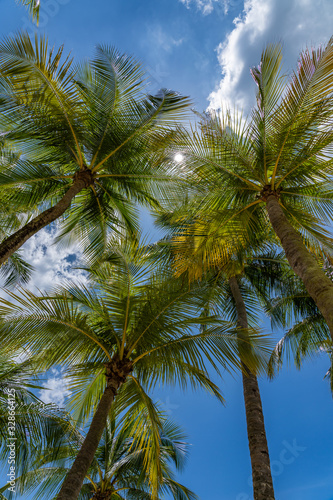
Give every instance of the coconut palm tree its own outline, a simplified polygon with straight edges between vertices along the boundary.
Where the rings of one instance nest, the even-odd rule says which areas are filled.
[[[256,336],[260,330],[258,324],[262,296],[267,297],[267,293],[274,278],[274,274],[270,275],[267,268],[271,270],[272,266],[266,267],[266,272],[262,273],[266,259],[270,262],[277,260],[275,255],[267,255],[263,258],[250,258],[241,265],[231,266],[224,272],[220,270],[208,279],[211,289],[208,294],[205,309],[206,313],[211,310],[222,318],[235,321],[237,325],[237,335],[241,342],[240,349],[241,358],[249,358],[255,354],[252,350],[249,340],[249,333]],[[252,367],[242,360],[241,369],[243,390],[247,427],[247,433],[251,460],[254,500],[275,500],[274,492],[263,411],[258,380],[258,372],[254,371]],[[264,357],[261,361],[264,369],[267,361]]]
[[[270,45],[263,52],[259,66],[252,69],[252,75],[257,86],[257,104],[248,123],[240,114],[222,111],[202,116],[199,128],[179,134],[170,152],[171,158],[176,151],[181,152],[184,158],[180,165],[188,169],[197,186],[202,192],[202,201],[196,205],[192,215],[200,220],[198,235],[214,238],[217,228],[229,224],[234,224],[234,239],[247,237],[270,223],[276,234],[295,273],[300,276],[308,292],[315,302],[326,320],[333,339],[333,283],[324,273],[320,260],[332,245],[332,240],[325,226],[331,222],[333,212],[332,192],[332,154],[333,134],[332,130],[333,98],[333,39],[324,47],[304,51],[300,55],[297,68],[287,81],[281,74],[282,54],[280,45]]]
[[[136,231],[138,227],[137,205],[156,206],[159,198],[165,196],[172,172],[160,166],[161,149],[172,137],[175,120],[181,117],[190,103],[189,99],[169,90],[163,89],[155,95],[144,95],[146,75],[142,67],[135,59],[107,46],[98,46],[94,60],[74,67],[70,58],[62,58],[63,48],[49,48],[46,38],[31,40],[25,32],[0,42],[0,131],[18,158],[0,170],[0,196],[10,200],[12,211],[25,212],[35,216],[0,243],[0,264],[4,262],[36,232],[62,217],[62,236],[66,235],[88,245],[95,251],[103,249],[109,231]]]
[[[332,343],[327,325],[313,300],[308,294],[302,281],[291,270],[283,254],[279,254],[275,251],[266,252],[261,255],[251,255],[250,251],[241,272],[239,262],[235,273],[229,273],[228,283],[235,307],[238,326],[242,335],[248,330],[248,310],[253,317],[253,309],[257,313],[260,308],[270,315],[274,327],[294,324],[278,344],[268,364],[268,373],[272,379],[274,368],[280,368],[283,356],[287,350],[294,353],[296,364],[300,368],[301,360],[314,353],[318,354],[319,349],[325,350],[330,354]],[[244,362],[244,368],[242,374],[249,443],[251,458],[254,495],[254,499],[262,500],[274,498],[274,494],[265,430],[258,383],[256,376],[248,370]],[[224,302],[220,306],[221,310],[229,311]],[[331,377],[330,369],[325,376]],[[303,320],[295,324],[303,316]]]
[[[119,500],[123,498],[134,499],[152,499],[149,478],[145,465],[147,450],[151,445],[154,438],[154,423],[153,429],[149,428],[150,421],[147,409],[144,404],[136,414],[129,410],[122,418],[113,410],[110,414],[103,435],[92,464],[87,474],[79,496],[79,500]],[[57,450],[49,449],[43,450],[42,454],[31,462],[31,470],[24,475],[16,479],[16,488],[19,493],[28,495],[33,493],[36,500],[56,498],[57,493],[65,476],[68,471],[77,451],[73,447],[63,446]],[[197,498],[195,494],[175,480],[173,468],[178,471],[182,470],[185,463],[188,451],[184,435],[180,428],[171,421],[166,419],[157,408],[157,412],[160,419],[160,442],[161,452],[159,457],[162,474],[160,483],[158,487],[158,498],[162,494],[169,494],[176,500],[193,500]],[[138,434],[138,428],[142,431],[143,425],[146,430],[143,441]],[[0,492],[4,492],[7,486],[3,486]]]
[[[175,279],[169,272],[158,269],[149,277],[147,273],[151,270],[143,257],[146,251],[127,241],[117,248],[114,242],[103,267],[99,262],[89,274],[90,285],[69,285],[52,295],[37,296],[28,291],[22,291],[21,295],[10,294],[15,300],[15,305],[2,300],[0,309],[1,323],[1,340],[11,348],[23,345],[38,357],[41,368],[47,369],[53,365],[63,364],[71,375],[72,401],[80,406],[79,422],[94,412],[86,437],[70,471],[63,484],[57,500],[66,500],[77,498],[100,441],[112,403],[116,399],[124,408],[138,401],[145,401],[153,421],[154,407],[144,390],[153,388],[157,382],[168,383],[177,383],[184,387],[189,383],[194,387],[203,387],[221,399],[218,388],[208,377],[206,363],[218,370],[217,363],[223,367],[240,366],[238,355],[240,341],[229,332],[229,324],[219,322],[218,327],[194,334],[191,328],[196,324],[206,322],[206,318],[199,318],[197,312],[202,306],[203,289]],[[159,477],[158,462],[154,457],[159,451],[159,438],[155,434],[155,445],[147,462],[150,473],[153,497],[156,493],[156,483]]]
[[[206,284],[206,295],[204,301],[204,311],[206,315],[212,313],[219,316],[224,320],[231,320],[237,323],[237,336],[242,342],[240,346],[240,356],[249,360],[255,354],[249,341],[249,332],[259,331],[260,312],[268,311],[272,294],[289,295],[294,279],[283,253],[277,252],[275,244],[269,243],[273,236],[266,231],[257,231],[251,238],[251,246],[245,246],[249,238],[235,240],[233,222],[220,227],[209,227],[214,236],[210,238],[201,230],[205,224],[205,219],[201,220],[200,213],[196,217],[194,207],[199,206],[201,201],[199,195],[195,195],[185,205],[175,206],[171,212],[161,214],[158,219],[161,226],[169,230],[168,236],[156,245],[155,258],[172,261],[174,271],[179,275],[185,274],[188,280],[203,280]],[[263,412],[257,374],[247,362],[242,361],[241,368],[248,437],[251,460],[254,496],[255,500],[275,499]],[[262,358],[262,368],[267,369],[266,359]],[[224,253],[223,245],[229,253]]]

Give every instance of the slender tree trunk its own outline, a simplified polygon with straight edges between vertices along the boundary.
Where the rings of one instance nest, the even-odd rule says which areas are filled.
[[[74,182],[62,198],[57,204],[43,212],[33,219],[23,227],[3,241],[0,245],[0,265],[4,263],[9,257],[23,245],[26,241],[40,230],[61,216],[67,209],[70,205],[74,197],[82,190],[92,184],[93,180],[91,172],[87,169],[77,172],[74,178]]]
[[[242,372],[243,390],[246,414],[247,430],[251,460],[254,496],[254,500],[274,500],[274,491],[270,465],[270,461],[263,415],[262,405],[258,383],[256,376],[251,373],[244,363],[242,363],[243,370]],[[238,285],[237,277],[230,277],[229,283],[236,307],[238,320],[237,323],[239,327],[243,329],[248,328],[247,315],[245,304]]]
[[[128,360],[120,360],[116,354],[107,366],[106,374],[107,378],[107,386],[99,403],[96,411],[93,417],[89,430],[78,454],[72,466],[65,479],[56,500],[76,500],[80,493],[84,479],[92,462],[107,422],[107,418],[112,404],[117,393],[121,385],[125,382],[128,375],[132,370],[132,363]]]
[[[290,265],[295,273],[301,278],[309,294],[314,300],[326,321],[328,325],[332,339],[333,339],[333,283],[306,248],[301,237],[291,225],[287,219],[275,195],[272,194],[267,196],[266,207],[273,228],[280,240]]]

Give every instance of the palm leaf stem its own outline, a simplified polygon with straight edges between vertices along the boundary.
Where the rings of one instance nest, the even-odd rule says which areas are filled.
[[[131,140],[136,136],[141,133],[144,129],[146,127],[154,121],[163,108],[163,106],[165,103],[166,97],[164,96],[160,104],[152,115],[146,120],[130,135],[118,146],[102,160],[96,165],[91,164],[92,172],[98,171],[103,164],[108,160],[117,152],[122,148]]]
[[[203,158],[198,155],[194,154],[191,150],[191,157],[195,158],[196,160],[203,161],[225,172],[227,172],[232,178],[232,176],[237,178],[252,188],[252,190],[261,192],[260,191],[261,187],[246,178],[239,175],[235,172],[225,167],[219,163],[215,162],[209,158]]]

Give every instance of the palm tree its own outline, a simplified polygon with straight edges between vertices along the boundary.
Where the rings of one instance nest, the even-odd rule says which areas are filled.
[[[0,264],[4,262],[36,232],[62,217],[63,223],[61,237],[65,235],[88,244],[93,251],[103,249],[109,231],[138,230],[137,205],[158,206],[157,198],[165,196],[172,172],[159,166],[162,146],[172,138],[175,119],[180,118],[190,103],[189,99],[165,88],[155,95],[144,95],[146,77],[141,65],[135,59],[106,46],[99,46],[94,60],[74,67],[71,59],[62,57],[63,47],[49,49],[46,38],[31,40],[25,32],[5,40],[0,44],[0,128],[10,148],[17,154],[17,160],[0,169],[0,194],[9,199],[13,210],[31,213],[37,209],[39,214],[0,243]]]
[[[125,408],[137,401],[145,401],[152,420],[154,408],[145,391],[151,389],[158,381],[164,383],[177,383],[184,387],[189,383],[194,387],[201,386],[221,399],[219,391],[209,378],[205,367],[208,362],[217,370],[216,360],[225,367],[239,365],[238,357],[239,341],[228,332],[229,324],[221,324],[217,327],[194,335],[191,329],[195,324],[207,322],[196,314],[202,303],[202,289],[175,280],[173,276],[158,269],[148,278],[149,267],[143,258],[144,251],[127,242],[109,252],[107,264],[102,267],[99,263],[90,274],[90,286],[67,286],[54,295],[37,296],[25,290],[21,295],[10,294],[15,300],[15,305],[1,300],[1,340],[11,348],[23,345],[40,358],[40,367],[46,369],[55,364],[64,364],[72,376],[71,387],[77,392],[72,401],[80,406],[79,422],[96,408],[83,444],[56,500],[68,500],[78,497],[83,481],[92,462],[104,429],[109,412],[114,399]],[[151,459],[146,463],[149,469],[153,497],[156,493],[156,482],[159,476],[158,463],[151,452]],[[155,434],[155,445],[152,450],[156,456],[160,447],[159,437]]]
[[[222,269],[208,275],[210,289],[205,307],[206,311],[211,310],[225,320],[230,319],[237,323],[237,334],[240,341],[240,359],[249,358],[257,355],[251,348],[250,335],[258,335],[259,329],[258,323],[260,307],[266,298],[277,276],[274,264],[279,268],[277,254],[267,254],[261,258],[248,255],[248,259],[241,264],[236,262],[223,271]],[[254,500],[275,500],[274,492],[262,405],[259,386],[257,377],[259,373],[252,368],[254,367],[242,360],[241,365],[242,380],[248,438],[252,469]],[[265,370],[267,361],[264,357],[258,364]]]
[[[200,220],[198,234],[211,238],[216,237],[216,228],[227,225],[234,226],[234,239],[246,237],[270,223],[280,241],[292,269],[301,279],[326,320],[333,339],[333,283],[325,274],[317,258],[322,258],[332,246],[332,240],[325,226],[330,223],[333,214],[332,197],[332,143],[333,81],[332,77],[333,57],[333,38],[325,48],[307,50],[300,54],[297,71],[293,73],[287,82],[281,74],[282,55],[280,46],[268,46],[262,55],[260,65],[252,70],[252,75],[257,86],[257,106],[253,109],[251,121],[247,123],[239,114],[222,111],[203,116],[200,125],[201,133],[197,130],[180,133],[174,141],[171,155],[180,150],[184,157],[182,167],[189,169],[191,176],[203,194],[201,203],[197,203],[192,215]]]
[[[268,364],[268,373],[271,379],[276,369],[281,367],[283,357],[286,351],[294,353],[296,365],[300,368],[302,359],[324,349],[330,354],[332,343],[327,325],[313,300],[309,295],[299,277],[294,275],[287,263],[284,254],[279,254],[275,251],[265,252],[261,256],[249,253],[241,274],[238,266],[238,275],[229,277],[228,282],[237,313],[237,323],[241,333],[246,332],[248,327],[247,314],[247,309],[257,314],[258,306],[264,307],[266,313],[270,315],[274,327],[285,327],[288,323],[291,328],[284,337],[277,345]],[[274,493],[271,474],[259,388],[256,376],[251,373],[243,362],[243,384],[249,442],[252,466],[254,498],[259,500],[274,499]],[[325,376],[331,379],[331,369]],[[224,310],[228,310],[222,302],[220,307]]]
[[[181,203],[169,212],[162,212],[158,218],[159,225],[168,230],[168,235],[155,246],[155,258],[165,261],[171,261],[175,273],[191,281],[201,280],[206,283],[206,294],[204,300],[204,311],[206,315],[212,313],[226,320],[231,320],[237,323],[237,335],[241,342],[239,351],[241,362],[243,389],[252,472],[254,495],[255,500],[274,499],[274,492],[262,405],[255,364],[249,364],[252,355],[257,356],[251,345],[251,336],[259,331],[260,311],[272,314],[271,296],[293,297],[300,309],[304,301],[299,302],[300,294],[295,291],[295,282],[303,286],[302,292],[318,311],[313,301],[308,295],[300,279],[293,274],[283,253],[277,251],[269,226],[260,232],[260,226],[255,233],[244,238],[244,232],[236,233],[233,221],[223,226],[214,226],[208,215],[206,220],[196,209],[201,203],[200,195],[192,193],[185,204]],[[267,370],[267,357],[257,361],[257,366]],[[210,223],[208,237],[204,230],[207,218]]]
[[[149,453],[148,449],[154,438],[154,427],[149,429],[150,421],[147,408],[143,405],[134,416],[132,411],[128,411],[122,418],[113,411],[109,415],[103,435],[92,464],[87,474],[79,496],[79,500],[119,500],[123,498],[145,500],[152,499],[149,478],[146,470],[145,461]],[[33,493],[35,499],[55,498],[62,482],[77,451],[72,447],[64,446],[55,450],[47,449],[33,461],[33,468],[23,476],[16,479],[16,487],[18,492],[27,495]],[[173,467],[178,471],[182,470],[186,460],[188,450],[184,435],[179,427],[169,420],[165,420],[164,416],[157,410],[160,421],[160,443],[161,451],[159,457],[162,474],[161,480],[158,488],[159,494],[169,494],[176,500],[194,500],[198,497],[174,479]],[[145,428],[145,436],[143,440],[138,435],[138,430]],[[6,485],[0,492],[5,491]]]
[[[160,217],[163,227],[167,227],[171,233],[165,240],[156,244],[155,258],[172,261],[175,271],[190,280],[200,280],[207,284],[203,310],[205,315],[213,314],[225,319],[237,322],[237,336],[240,342],[239,350],[249,446],[251,459],[254,496],[255,500],[274,500],[274,492],[262,405],[255,364],[266,370],[267,359],[259,358],[256,363],[249,364],[249,360],[258,356],[251,346],[251,337],[256,336],[259,328],[258,323],[260,306],[266,304],[273,287],[277,287],[281,270],[281,257],[266,246],[263,257],[259,257],[253,248],[230,257],[229,262],[225,261],[218,268],[218,262],[214,257],[215,250],[211,240],[205,240],[204,246],[198,236],[191,239],[191,234],[196,233],[192,226],[201,223],[187,218],[185,206],[185,215],[181,218],[181,208],[170,214],[164,214]],[[229,229],[224,227],[218,230],[219,238],[227,238]],[[251,325],[248,320],[248,309],[250,313]]]

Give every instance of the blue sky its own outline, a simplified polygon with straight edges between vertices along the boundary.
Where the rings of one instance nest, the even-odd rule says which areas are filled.
[[[254,100],[254,89],[248,69],[258,63],[261,52],[266,43],[279,41],[283,44],[286,72],[295,66],[299,51],[307,45],[317,45],[326,41],[332,33],[333,19],[332,0],[165,0],[41,0],[42,7],[39,32],[46,33],[55,45],[65,44],[65,52],[71,52],[78,59],[90,57],[97,43],[113,44],[121,51],[133,54],[144,63],[150,76],[152,92],[161,87],[172,88],[192,97],[197,110],[234,103],[248,111]],[[328,366],[328,360],[323,356],[307,364],[301,372],[286,368],[274,382],[261,381],[262,397],[277,500],[333,500],[333,405],[327,382],[322,380]],[[204,394],[181,393],[176,389],[165,389],[155,393],[172,417],[186,429],[191,445],[190,457],[182,481],[199,495],[202,500],[252,500],[251,488],[248,482],[251,473],[240,378],[227,376],[221,386],[227,403],[225,407]],[[24,245],[24,255],[37,269],[30,286],[44,288],[64,276],[70,279],[74,274],[66,257],[77,250],[56,249],[50,245],[52,240],[51,234],[44,231]],[[26,12],[12,0],[0,0],[0,35],[5,36],[20,29],[34,30]],[[48,386],[54,388],[54,398],[58,399],[61,386],[52,375]],[[144,221],[145,228],[150,227],[149,221]]]

